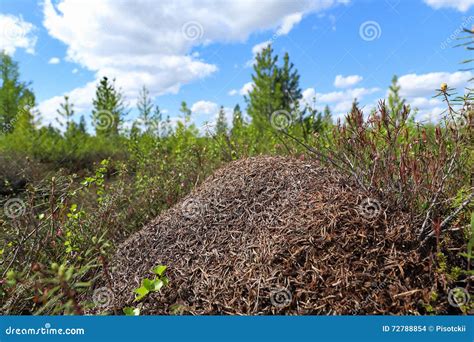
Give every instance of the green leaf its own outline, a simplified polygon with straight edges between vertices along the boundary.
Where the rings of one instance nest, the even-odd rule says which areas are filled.
[[[157,275],[160,276],[162,276],[166,270],[168,266],[160,265],[154,268],[152,272]]]
[[[155,280],[151,281],[151,287],[150,291],[154,291],[154,292],[158,291],[162,288],[164,284],[162,280],[160,279],[153,279]]]
[[[150,291],[146,288],[142,286],[134,290],[135,294],[136,294],[135,297],[134,302],[139,301],[143,299]]]
[[[123,307],[123,311],[126,316],[139,316],[140,314],[140,309],[138,308],[129,307],[125,307],[124,309]]]
[[[146,278],[142,280],[142,287],[146,288],[149,291],[151,291],[153,286],[152,284],[152,280],[151,280],[147,278]]]

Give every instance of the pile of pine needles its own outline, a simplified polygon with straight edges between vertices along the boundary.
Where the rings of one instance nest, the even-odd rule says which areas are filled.
[[[229,314],[246,315],[279,314],[422,314],[433,290],[439,291],[432,251],[418,241],[410,215],[393,208],[382,198],[374,198],[350,179],[313,161],[279,157],[256,157],[233,162],[219,170],[179,203],[121,244],[111,262],[107,278],[102,285],[109,286],[113,292],[113,301],[100,311],[115,312],[126,306],[136,306],[133,290],[140,286],[142,280],[151,276],[150,270],[157,265],[168,265],[169,284],[160,291],[152,293],[139,304],[142,314]],[[448,313],[455,309],[446,304],[437,310]]]

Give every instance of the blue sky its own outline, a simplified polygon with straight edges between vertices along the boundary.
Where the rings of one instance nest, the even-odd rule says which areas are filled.
[[[177,116],[181,100],[185,100],[193,110],[193,118],[198,125],[214,119],[219,106],[224,105],[228,111],[238,102],[245,109],[243,94],[250,88],[253,54],[270,41],[276,53],[282,55],[287,51],[301,76],[301,85],[306,102],[316,98],[316,105],[319,109],[328,103],[337,117],[346,113],[354,97],[368,110],[381,98],[386,97],[386,90],[394,74],[399,75],[402,93],[413,106],[419,109],[419,120],[433,120],[445,109],[438,99],[431,98],[442,81],[462,91],[473,74],[468,71],[461,71],[460,61],[469,57],[467,50],[454,47],[461,27],[474,27],[474,0],[303,0],[217,1],[85,0],[37,1],[27,0],[1,0],[0,5],[0,46],[18,61],[23,79],[32,82],[43,124],[54,123],[57,109],[63,95],[68,94],[76,106],[76,112],[89,117],[94,87],[101,76],[115,77],[131,109],[128,119],[133,120],[136,112],[133,108],[138,91],[144,84],[148,87],[156,103],[171,117]]]

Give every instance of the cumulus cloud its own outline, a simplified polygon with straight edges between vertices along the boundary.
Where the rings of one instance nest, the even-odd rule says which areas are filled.
[[[462,88],[467,86],[468,82],[474,75],[471,71],[459,71],[454,73],[444,72],[435,72],[423,74],[409,74],[399,77],[398,81],[401,88],[400,91],[400,95],[407,98],[411,97],[432,96],[435,94],[436,90],[440,88],[441,83],[447,83],[449,87],[456,88]]]
[[[256,60],[256,56],[266,48],[270,45],[272,44],[272,40],[267,40],[253,46],[252,49],[252,59],[248,60],[245,65],[246,68],[251,67],[255,64]]]
[[[434,72],[423,74],[409,74],[400,76],[398,80],[400,87],[399,95],[406,99],[406,103],[414,110],[416,110],[416,119],[420,121],[431,122],[437,122],[446,110],[446,106],[441,99],[432,97],[436,94],[436,89],[440,88],[441,83],[445,82],[452,88],[456,89],[460,95],[468,85],[470,79],[474,76],[474,72],[470,71],[460,71],[451,73],[447,72]],[[368,113],[372,108],[377,107],[378,100],[368,96],[381,91],[379,88],[364,88],[360,87],[324,93],[317,93],[314,88],[307,88],[302,92],[303,98],[301,102],[304,105],[309,105],[321,111],[326,104],[330,106],[336,118],[343,116],[350,110],[354,98],[358,99],[364,109],[364,113]],[[386,99],[389,94],[388,90],[385,94]],[[317,101],[313,104],[314,98]],[[337,76],[334,84],[336,85]]]
[[[462,12],[467,12],[470,8],[470,7],[474,6],[474,0],[424,0],[425,3],[431,7],[435,9],[446,8],[452,8]]]
[[[276,34],[279,35],[285,35],[289,33],[294,26],[300,22],[303,16],[303,13],[295,13],[287,16],[283,18],[282,23]]]
[[[363,77],[358,75],[352,75],[344,77],[343,75],[337,75],[335,78],[334,82],[334,86],[338,88],[345,88],[353,86],[361,81],[362,81]]]
[[[253,82],[248,82],[244,84],[239,90],[233,89],[228,92],[228,94],[232,96],[236,95],[240,95],[243,96],[248,95],[248,94],[254,87],[255,86]]]
[[[409,104],[413,110],[416,110],[416,120],[424,122],[434,122],[438,121],[446,110],[446,106],[440,99],[436,98],[415,97],[407,99],[407,104]]]
[[[23,20],[22,16],[17,16],[2,14],[0,14],[0,51],[5,51],[8,55],[13,55],[18,47],[23,49],[30,54],[34,54],[37,38],[35,34],[36,27],[32,24]]]
[[[269,40],[262,42],[253,46],[252,49],[252,53],[254,56],[254,57],[263,50],[268,47],[271,43],[271,41]]]
[[[56,121],[59,117],[57,113],[57,110],[62,102],[64,101],[64,95],[67,95],[69,97],[69,101],[74,104],[74,109],[76,113],[86,112],[84,111],[90,110],[91,106],[92,99],[95,93],[96,85],[96,81],[88,82],[84,87],[77,88],[64,94],[60,96],[56,96],[41,102],[38,106],[38,109],[42,115],[42,120],[41,124],[46,125],[56,125]]]
[[[204,78],[217,71],[218,67],[199,58],[198,54],[192,54],[193,47],[213,43],[244,42],[252,32],[270,30],[279,30],[280,34],[286,34],[298,23],[305,14],[324,10],[344,1],[338,0],[312,0],[294,1],[262,0],[257,2],[248,0],[229,2],[218,1],[210,2],[180,0],[153,2],[147,0],[127,1],[106,0],[85,5],[81,0],[61,0],[53,5],[52,0],[45,0],[43,7],[44,18],[43,23],[49,34],[67,45],[67,60],[78,64],[87,69],[96,73],[96,80],[105,75],[117,79],[117,85],[121,87],[127,97],[135,97],[141,85],[146,85],[152,96],[170,93],[176,94],[182,85]]]
[[[194,1],[160,2],[156,3],[145,0],[129,2],[107,0],[84,6],[82,1],[72,0],[63,0],[55,7],[50,0],[44,2],[44,24],[50,35],[65,43],[68,47],[67,52],[68,58],[91,70],[103,73],[113,73],[119,83],[118,76],[141,81],[155,94],[176,93],[181,85],[206,76],[216,71],[218,67],[200,60],[189,53],[192,47],[212,42],[245,41],[253,31],[281,28],[281,32],[286,32],[301,19],[302,13],[325,9],[334,5],[337,1],[309,1],[285,2],[274,0],[253,1],[225,2],[210,2],[203,6],[202,2]]]
[[[446,110],[445,104],[438,98],[432,98],[436,93],[436,89],[440,88],[441,83],[447,83],[450,88],[454,88],[458,93],[462,94],[468,85],[470,79],[474,77],[474,73],[470,71],[459,71],[454,73],[444,72],[434,72],[423,74],[409,74],[399,77],[400,95],[407,100],[407,102],[412,108],[417,110],[416,119],[423,121],[430,121],[434,122],[438,120]]]
[[[346,115],[349,110],[351,109],[352,103],[355,98],[359,101],[363,100],[366,96],[374,94],[380,91],[380,89],[375,87],[373,88],[359,88],[347,89],[343,91],[336,91],[325,93],[317,93],[314,88],[307,88],[302,93],[302,97],[301,104],[310,106],[321,111],[325,105],[329,105],[336,118]]]
[[[192,105],[191,110],[193,113],[206,114],[211,114],[216,112],[218,108],[218,106],[216,103],[209,101],[202,100],[197,102]]]
[[[58,64],[60,63],[60,59],[57,57],[53,57],[47,62],[50,64]]]
[[[375,87],[373,88],[360,88],[348,89],[344,91],[337,91],[326,93],[322,93],[316,94],[316,99],[322,102],[327,103],[337,103],[345,101],[351,101],[356,98],[359,100],[363,99],[367,95],[373,94],[381,90]]]

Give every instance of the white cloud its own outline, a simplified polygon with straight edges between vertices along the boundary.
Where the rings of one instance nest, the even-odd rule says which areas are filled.
[[[268,0],[255,1],[245,0],[232,2],[222,1],[212,1],[208,2],[184,0],[153,2],[147,0],[127,1],[103,0],[84,5],[83,1],[75,0],[61,0],[53,5],[52,0],[45,0],[43,5],[44,25],[50,35],[67,45],[66,59],[94,72],[97,80],[104,76],[117,79],[117,86],[122,88],[127,98],[135,98],[141,85],[147,86],[152,96],[178,92],[181,86],[206,77],[218,70],[217,66],[200,59],[198,54],[192,52],[193,47],[210,43],[244,42],[253,32],[271,30],[280,30],[281,34],[287,33],[306,14],[327,9],[344,1],[332,0],[314,0],[292,1]]]
[[[253,55],[252,59],[246,62],[245,67],[252,67],[255,62],[255,57],[256,59],[257,54],[261,53],[263,49],[267,48],[270,45],[280,36],[287,35],[295,25],[299,23],[303,17],[303,13],[294,13],[283,18],[281,25],[273,36],[272,39],[264,41],[253,46],[252,49],[252,55]]]
[[[336,104],[332,110],[339,116],[341,116],[345,115],[351,110],[353,102],[353,100],[346,100]]]
[[[77,113],[83,113],[91,109],[91,104],[95,93],[96,87],[96,80],[88,83],[83,87],[74,89],[74,90],[67,92],[60,96],[56,96],[49,99],[41,102],[38,106],[39,111],[42,115],[42,120],[41,124],[44,125],[52,124],[53,126],[56,125],[56,119],[59,118],[57,111],[64,100],[64,95],[68,95],[70,103],[74,103],[74,111]]]
[[[248,60],[245,65],[246,68],[252,67],[255,63],[257,54],[261,53],[262,51],[270,45],[271,45],[273,40],[267,40],[253,46],[252,49],[252,59]]]
[[[255,86],[253,82],[248,82],[244,84],[240,90],[233,89],[228,92],[228,95],[233,96],[238,94],[243,96],[248,95],[248,94],[254,87]]]
[[[448,72],[434,72],[423,74],[411,74],[403,75],[398,79],[400,87],[399,95],[406,99],[406,103],[414,110],[416,109],[416,119],[420,121],[431,122],[437,122],[446,110],[446,106],[440,98],[432,98],[436,93],[436,89],[440,88],[441,83],[445,82],[452,88],[456,89],[459,94],[463,94],[464,88],[468,86],[468,82],[474,75],[471,71],[462,71],[450,73]],[[357,98],[366,115],[373,108],[378,106],[378,100],[375,101],[371,98],[366,99],[367,96],[379,92],[380,88],[354,88],[324,93],[317,93],[314,88],[307,88],[302,93],[303,97],[302,104],[307,104],[321,111],[327,103],[330,106],[335,118],[346,115],[351,108],[353,99]],[[313,106],[313,98],[316,98],[316,102]],[[389,92],[387,91],[384,97],[388,97]],[[370,102],[364,101],[364,99],[372,101]]]
[[[239,94],[242,95],[248,95],[248,93],[252,91],[254,87],[255,86],[253,82],[248,82],[243,85],[244,86],[240,89]]]
[[[440,87],[441,83],[447,83],[449,87],[456,88],[462,88],[466,87],[470,78],[474,77],[473,73],[469,71],[459,71],[454,73],[444,72],[435,72],[423,74],[409,74],[399,77],[398,81],[401,88],[400,91],[400,95],[407,98],[425,96],[433,96]]]
[[[407,104],[411,106],[412,110],[417,110],[416,119],[420,121],[430,122],[434,122],[438,121],[441,115],[446,109],[442,101],[438,98],[414,97],[407,99]]]
[[[474,5],[474,0],[424,0],[425,3],[431,7],[435,9],[446,8],[452,8],[462,12],[465,12],[470,9],[470,7]]]
[[[53,57],[47,62],[50,64],[58,64],[60,63],[60,59],[57,57]]]
[[[195,46],[215,42],[245,41],[252,32],[280,28],[281,32],[287,32],[296,24],[302,14],[326,9],[336,4],[336,0],[312,1],[282,1],[274,0],[226,2],[208,2],[204,4],[199,1],[152,2],[145,0],[130,2],[107,0],[92,3],[85,7],[82,1],[74,0],[62,0],[55,7],[50,0],[45,0],[44,5],[44,24],[50,35],[68,45],[67,58],[99,74],[117,78],[117,83],[123,87],[126,93],[131,84],[145,84],[153,95],[177,92],[182,85],[207,76],[216,71],[217,66],[205,62],[190,54],[190,50]]]
[[[30,54],[34,54],[37,38],[34,34],[36,27],[32,24],[23,20],[21,16],[17,17],[12,15],[0,14],[0,51],[5,51],[8,55],[13,55],[18,47],[23,49]]]
[[[375,87],[373,88],[359,88],[349,89],[342,91],[338,91],[326,93],[316,93],[316,99],[324,103],[336,103],[346,101],[351,101],[356,98],[360,100],[364,98],[364,96],[372,94],[381,90]]]
[[[252,53],[254,56],[254,57],[263,50],[269,46],[272,42],[269,40],[262,42],[253,46],[252,49]]]
[[[74,74],[78,73],[79,70],[76,68],[75,67],[72,71],[73,75]]]
[[[361,81],[362,81],[363,77],[358,75],[353,75],[347,76],[345,77],[341,75],[337,75],[335,78],[334,82],[334,86],[338,88],[345,88],[353,86]]]
[[[193,113],[204,114],[211,114],[216,112],[218,108],[218,106],[216,103],[209,101],[202,100],[197,102],[192,105],[191,110]]]
[[[300,13],[295,13],[287,16],[283,18],[281,25],[278,30],[276,34],[280,36],[288,34],[294,26],[300,22],[304,14]]]
[[[316,109],[322,111],[325,105],[329,105],[333,112],[335,119],[346,115],[349,110],[351,109],[353,101],[356,97],[359,102],[369,95],[379,92],[380,88],[373,88],[359,88],[347,89],[343,91],[337,91],[326,93],[317,93],[314,88],[307,88],[302,93],[301,105],[303,106],[307,105]]]

